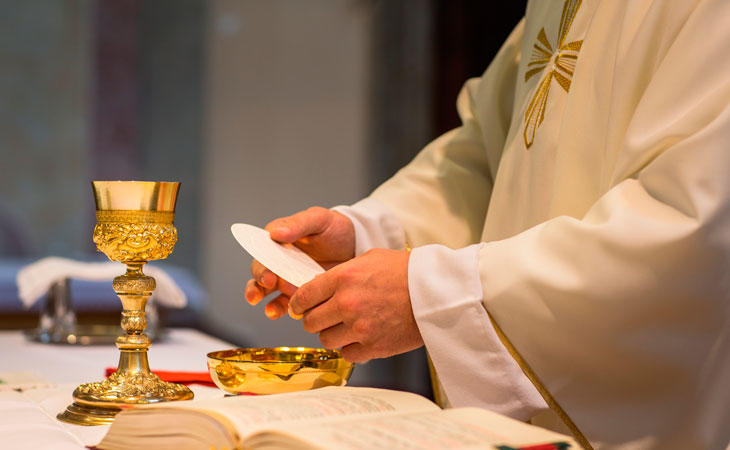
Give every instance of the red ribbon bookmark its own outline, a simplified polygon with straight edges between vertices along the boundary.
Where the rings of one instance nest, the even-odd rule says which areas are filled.
[[[210,372],[193,372],[169,371],[153,370],[152,372],[158,376],[163,381],[184,384],[184,385],[195,384],[199,384],[207,386],[216,387],[209,373]],[[107,377],[116,371],[116,367],[110,367],[105,369],[105,373]]]
[[[567,442],[555,442],[553,443],[547,443],[527,446],[519,447],[513,447],[505,445],[500,445],[495,448],[502,450],[565,450],[569,448],[571,444]]]

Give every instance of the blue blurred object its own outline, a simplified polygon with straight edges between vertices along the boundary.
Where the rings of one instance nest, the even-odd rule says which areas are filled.
[[[70,280],[70,296],[74,312],[112,312],[121,310],[121,303],[112,288],[111,281],[98,281]],[[29,259],[0,258],[0,314],[32,312],[39,312],[44,300],[39,300],[30,308],[25,308],[18,295],[16,277],[20,269],[34,261]],[[183,310],[193,313],[202,311],[206,302],[206,294],[197,278],[188,270],[184,268],[167,264],[151,264],[168,273],[175,282],[187,296],[187,305]]]

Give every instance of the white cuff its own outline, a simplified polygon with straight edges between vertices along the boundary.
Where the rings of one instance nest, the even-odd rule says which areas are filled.
[[[479,250],[483,244],[476,244],[457,250],[434,244],[413,249],[410,256],[408,279],[413,312],[425,344],[449,403],[455,407],[473,406],[485,408],[521,420],[526,420],[548,407],[543,399],[499,340],[482,303],[482,289],[479,273]]]
[[[336,206],[331,209],[348,217],[353,223],[355,230],[355,256],[360,255],[373,248],[384,248],[396,250],[405,249],[406,241],[404,232],[398,220],[385,205],[375,199],[368,197],[350,206]]]

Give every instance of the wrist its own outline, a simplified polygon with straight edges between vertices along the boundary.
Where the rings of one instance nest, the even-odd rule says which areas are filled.
[[[339,233],[342,237],[341,245],[347,256],[346,260],[353,259],[356,255],[356,234],[355,227],[352,220],[346,215],[334,209],[330,211],[334,213],[333,219],[336,223],[335,228],[339,230]]]
[[[395,215],[384,205],[375,199],[368,197],[350,206],[337,206],[331,209],[345,216],[350,220],[353,227],[354,239],[354,255],[358,256],[373,248],[383,248],[395,250],[402,250],[406,248],[405,233]]]

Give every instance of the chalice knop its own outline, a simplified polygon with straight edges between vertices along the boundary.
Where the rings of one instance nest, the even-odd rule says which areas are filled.
[[[150,371],[147,356],[150,340],[143,332],[146,326],[145,307],[147,301],[155,288],[155,279],[142,273],[142,267],[146,262],[165,258],[172,252],[177,239],[177,231],[173,222],[179,182],[100,181],[92,181],[95,199],[97,223],[94,229],[93,238],[98,250],[106,254],[110,260],[119,261],[127,265],[126,273],[113,279],[113,287],[123,305],[121,327],[127,333],[116,338],[116,345],[121,352],[117,371],[103,381],[82,384],[73,391],[74,402],[56,417],[62,421],[83,425],[110,424],[121,409],[143,404],[192,399],[194,394],[186,386],[162,381]]]

